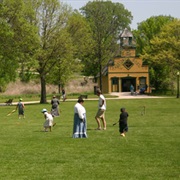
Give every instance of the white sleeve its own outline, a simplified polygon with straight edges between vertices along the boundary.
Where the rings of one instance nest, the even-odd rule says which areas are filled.
[[[80,104],[79,103],[75,106],[76,108],[76,114],[77,112],[80,119],[84,119],[84,115],[86,112],[85,113],[85,108]]]

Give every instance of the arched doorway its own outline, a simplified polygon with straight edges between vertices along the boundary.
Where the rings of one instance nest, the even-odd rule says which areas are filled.
[[[122,88],[122,92],[130,92],[130,85],[132,84],[134,87],[135,92],[136,90],[136,78],[132,77],[126,77],[121,79],[123,80],[120,82],[122,82],[121,86],[122,86],[121,90]]]

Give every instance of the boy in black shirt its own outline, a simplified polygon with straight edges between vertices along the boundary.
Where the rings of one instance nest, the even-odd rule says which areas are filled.
[[[121,136],[125,137],[125,133],[128,132],[128,125],[127,124],[128,114],[125,109],[126,108],[121,108],[120,110],[121,112],[119,122],[119,131]]]

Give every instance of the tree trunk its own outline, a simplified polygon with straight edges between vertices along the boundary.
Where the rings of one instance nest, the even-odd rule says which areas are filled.
[[[102,70],[102,66],[101,63],[99,67],[100,77],[100,89],[103,93],[102,86],[102,72],[101,74]]]
[[[45,77],[43,74],[41,77],[41,98],[40,103],[42,104],[47,103],[46,98],[46,82]]]
[[[61,84],[59,82],[58,87],[58,91],[59,95],[61,93],[60,89],[61,91]]]

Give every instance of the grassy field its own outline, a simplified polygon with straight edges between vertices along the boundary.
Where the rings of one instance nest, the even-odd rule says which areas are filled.
[[[41,111],[44,107],[50,110],[50,104],[46,104],[26,105],[25,114],[27,118],[18,120],[16,112],[10,116],[6,115],[13,110],[16,106],[0,106],[0,112],[1,116],[0,121],[1,128],[0,133],[0,145],[1,149],[0,154],[0,176],[2,180],[43,180],[47,179],[54,180],[124,180],[176,180],[180,179],[180,100],[175,98],[167,98],[163,99],[107,100],[107,109],[106,113],[107,127],[107,131],[98,131],[94,130],[97,126],[94,117],[97,110],[97,101],[85,101],[84,105],[87,111],[88,139],[72,139],[73,111],[75,102],[65,102],[60,104],[61,113],[60,117],[53,119],[57,124],[51,132],[42,132],[44,119]],[[120,137],[118,130],[118,125],[113,126],[113,123],[118,122],[121,107],[126,107],[129,114],[128,125],[129,123],[129,131],[125,137]],[[146,114],[141,116],[142,106],[146,106]]]
[[[39,101],[40,103],[40,99],[41,95],[39,94],[28,94],[26,95],[0,95],[0,103],[4,103],[10,99],[13,99],[13,103],[19,101],[19,98],[22,98],[24,102],[35,101]],[[97,94],[96,96],[95,94],[91,92],[87,93],[88,92],[84,93],[70,93],[66,95],[67,99],[74,99],[76,100],[81,94],[83,95],[87,95],[89,100],[89,98],[97,98]],[[48,94],[46,97],[47,101],[50,101],[52,98],[54,94]],[[113,95],[108,94],[104,94],[104,95],[106,98],[109,97],[118,97]],[[59,96],[60,96],[61,101],[62,99],[61,95],[57,94],[54,95]]]

